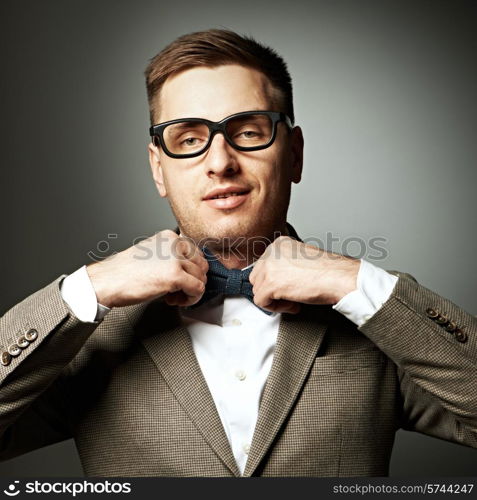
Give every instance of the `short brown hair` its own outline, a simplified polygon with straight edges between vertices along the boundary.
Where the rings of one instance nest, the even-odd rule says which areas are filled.
[[[151,59],[145,71],[148,100],[149,104],[151,125],[154,125],[154,117],[158,111],[154,101],[167,78],[187,69],[199,66],[214,67],[225,64],[237,64],[258,70],[264,74],[278,92],[281,109],[276,109],[287,114],[294,124],[292,85],[291,78],[284,60],[275,50],[258,42],[251,37],[241,35],[229,30],[210,29],[205,31],[196,32],[184,35],[178,38]]]

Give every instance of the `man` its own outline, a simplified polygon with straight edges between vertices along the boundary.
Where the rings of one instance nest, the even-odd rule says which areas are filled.
[[[97,476],[386,476],[395,432],[401,427],[477,447],[476,319],[455,305],[423,287],[407,274],[383,271],[364,261],[329,253],[302,242],[286,218],[292,183],[301,181],[303,140],[300,128],[294,125],[291,81],[285,63],[274,51],[229,31],[211,30],[181,37],[152,59],[146,71],[151,120],[150,165],[159,193],[168,200],[178,223],[177,231],[165,230],[110,258],[85,266],[69,276],[62,276],[6,313],[1,322],[2,382],[0,393],[3,459],[74,436],[85,473]]]

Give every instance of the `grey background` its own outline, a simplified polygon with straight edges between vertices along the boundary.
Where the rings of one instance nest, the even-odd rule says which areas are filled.
[[[0,307],[2,313],[33,291],[89,262],[88,251],[104,256],[105,241],[109,243],[109,252],[130,246],[134,238],[175,226],[166,201],[159,198],[152,181],[146,155],[148,120],[143,73],[147,60],[179,34],[214,27],[227,27],[251,35],[276,48],[285,58],[294,78],[297,123],[303,126],[306,144],[303,182],[293,189],[289,219],[302,237],[313,236],[325,241],[327,231],[341,240],[331,248],[355,254],[360,247],[344,245],[345,238],[385,237],[386,258],[376,261],[368,251],[364,256],[381,267],[411,272],[420,282],[476,314],[476,212],[477,22],[475,1],[371,1],[219,1],[42,1],[3,1],[1,5],[2,95],[1,140],[2,279]],[[476,475],[477,450],[399,431],[391,468],[392,475]],[[1,475],[24,476],[81,475],[81,467],[71,440],[0,464]]]

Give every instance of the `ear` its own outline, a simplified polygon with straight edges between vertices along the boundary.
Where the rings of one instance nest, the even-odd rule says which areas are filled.
[[[158,148],[152,143],[148,144],[149,160],[154,180],[159,193],[161,197],[167,197],[167,191],[165,186],[163,173],[162,168],[160,161],[160,157]]]
[[[291,132],[291,149],[292,161],[291,165],[292,169],[291,178],[292,182],[299,183],[301,179],[303,164],[303,157],[304,141],[302,131],[300,127],[296,126]]]

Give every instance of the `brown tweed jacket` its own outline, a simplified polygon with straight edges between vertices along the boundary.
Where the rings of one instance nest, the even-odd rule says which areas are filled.
[[[238,476],[239,472],[211,396],[192,349],[190,338],[177,309],[157,300],[141,305],[113,309],[101,323],[82,323],[63,302],[59,289],[60,277],[7,312],[0,322],[0,354],[10,349],[16,356],[3,355],[0,370],[0,405],[1,459],[5,459],[74,436],[86,476]],[[298,315],[283,314],[272,368],[264,392],[244,476],[386,476],[395,433],[400,426],[477,448],[477,320],[446,299],[419,285],[408,275],[395,273],[400,277],[393,293],[380,310],[359,329],[328,306],[304,306]],[[11,346],[16,343],[23,345],[19,350]]]

